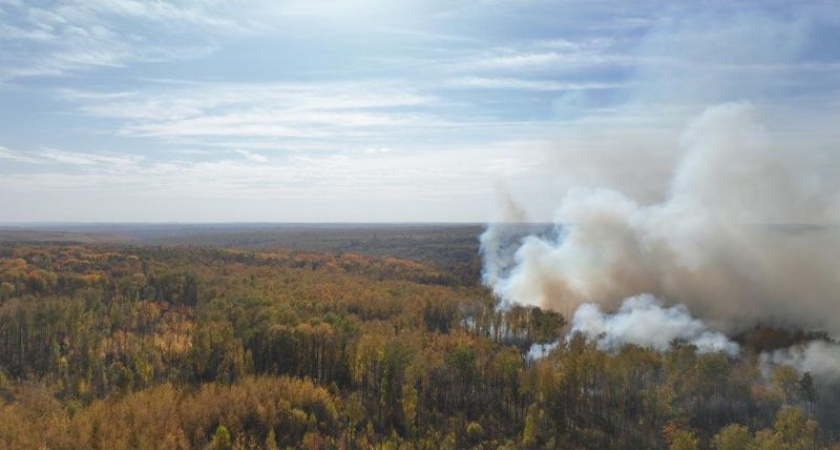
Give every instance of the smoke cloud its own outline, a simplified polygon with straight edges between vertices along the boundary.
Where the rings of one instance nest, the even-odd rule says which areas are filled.
[[[660,301],[648,293],[626,299],[615,314],[606,314],[595,304],[589,303],[581,305],[573,316],[571,334],[580,333],[597,342],[599,347],[606,350],[619,348],[626,344],[634,344],[662,351],[667,350],[676,339],[697,346],[697,353],[723,352],[736,357],[740,352],[739,345],[731,341],[722,333],[708,329],[703,322],[692,317],[684,304],[670,307],[663,307]]]
[[[761,363],[767,373],[773,366],[786,365],[793,367],[800,373],[810,373],[817,381],[831,385],[840,382],[840,344],[822,341],[811,341],[804,345],[761,354]]]
[[[540,306],[569,315],[583,304],[594,304],[608,311],[617,309],[625,299],[647,293],[669,304],[680,303],[717,328],[731,330],[760,322],[782,325],[823,328],[840,334],[840,275],[840,232],[830,225],[836,221],[837,190],[824,189],[813,168],[796,156],[801,153],[777,146],[755,118],[756,109],[747,103],[728,103],[709,108],[687,126],[680,141],[681,158],[674,169],[664,201],[644,205],[615,189],[581,188],[569,190],[556,213],[553,231],[547,235],[533,234],[517,240],[497,228],[505,225],[491,225],[482,238],[485,268],[492,268],[485,280],[498,296],[510,302]]]
[[[696,345],[700,352],[721,351],[734,356],[740,349],[724,335],[759,324],[822,330],[840,337],[840,189],[837,117],[836,71],[810,57],[827,41],[816,26],[826,12],[807,8],[798,9],[794,21],[742,7],[726,14],[691,14],[655,25],[631,54],[639,64],[632,76],[632,92],[610,111],[584,118],[561,132],[543,167],[551,179],[542,190],[532,187],[514,203],[507,195],[503,216],[519,224],[514,228],[503,222],[490,224],[481,239],[485,282],[503,302],[539,306],[572,317],[571,334],[581,332],[604,349],[615,349],[628,342],[665,351],[676,338]],[[840,382],[840,345],[815,340],[802,346],[761,355],[765,367],[786,363],[827,383]],[[545,210],[534,210],[533,205],[551,204],[552,223],[529,230],[522,222],[525,210],[530,216],[547,217]],[[579,110],[566,104],[578,104],[559,99],[558,118],[572,121]],[[532,349],[532,357],[539,357],[551,348]]]

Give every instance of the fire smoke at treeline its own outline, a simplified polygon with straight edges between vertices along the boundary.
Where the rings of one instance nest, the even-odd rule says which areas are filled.
[[[837,191],[821,189],[808,165],[797,164],[790,151],[777,147],[754,119],[755,108],[742,102],[711,107],[689,124],[680,141],[682,156],[677,164],[663,202],[643,205],[618,190],[593,188],[571,189],[559,205],[552,233],[528,234],[521,226],[491,225],[482,238],[486,282],[502,300],[565,312],[574,311],[573,330],[602,339],[601,344],[608,347],[630,342],[662,349],[674,337],[695,343],[701,351],[722,351],[737,355],[737,346],[714,329],[732,332],[760,323],[840,333],[840,276],[840,233],[830,225],[836,216]],[[803,353],[767,356],[768,362],[785,360],[805,367],[817,356],[838,356],[832,345],[809,346]],[[817,372],[831,373],[838,363],[819,366]]]
[[[820,20],[806,8],[796,23],[760,14],[743,14],[732,22],[699,17],[657,25],[633,53],[641,65],[629,80],[632,91],[606,120],[584,121],[579,128],[564,128],[544,167],[549,181],[541,191],[526,183],[528,195],[517,189],[516,180],[505,180],[503,212],[481,237],[485,282],[502,301],[556,310],[569,317],[572,331],[585,334],[608,350],[629,342],[663,350],[675,339],[691,342],[702,352],[722,351],[735,357],[742,351],[728,337],[759,324],[840,335],[840,189],[835,167],[840,167],[833,91],[810,96],[801,76],[792,71],[819,41],[812,26]],[[814,342],[803,348],[762,355],[766,364],[787,363],[831,381],[840,375],[840,349],[831,343]],[[537,228],[527,222],[545,208],[545,198],[554,198],[552,225]],[[751,77],[733,77],[733,67],[751,70]],[[813,101],[788,101],[790,94]],[[816,81],[822,72],[808,73]]]

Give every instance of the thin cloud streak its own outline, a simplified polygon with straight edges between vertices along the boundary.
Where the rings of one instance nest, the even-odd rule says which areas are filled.
[[[217,49],[215,42],[194,31],[201,30],[212,30],[214,34],[231,36],[245,34],[247,27],[201,8],[201,3],[196,7],[161,1],[145,2],[130,0],[89,0],[65,2],[48,8],[21,2],[6,3],[2,10],[7,20],[0,27],[0,42],[8,51],[0,60],[3,64],[0,70],[0,79],[9,80],[23,77],[46,76],[65,76],[78,71],[94,69],[98,67],[123,68],[138,62],[154,62],[206,56]],[[172,41],[163,41],[160,36],[173,36],[173,30],[182,36],[191,28],[190,38],[179,45],[172,45]],[[132,21],[133,29],[126,29],[124,21]]]
[[[233,150],[239,157],[208,161],[190,161],[156,162],[134,155],[115,157],[98,157],[88,154],[51,149],[40,153],[38,158],[30,161],[35,164],[48,163],[71,166],[81,170],[73,173],[54,167],[46,167],[35,173],[11,175],[0,179],[0,189],[34,192],[108,189],[114,192],[141,192],[159,195],[186,195],[204,198],[216,196],[267,196],[306,192],[319,192],[326,195],[339,195],[343,192],[353,196],[366,192],[386,189],[395,195],[399,193],[417,195],[444,195],[448,192],[479,193],[485,189],[486,177],[524,174],[535,169],[538,162],[523,163],[516,158],[529,148],[531,144],[511,143],[491,148],[453,148],[446,152],[426,151],[399,151],[391,149],[362,149],[358,151],[318,156],[293,155],[273,158],[243,150]],[[474,164],[480,158],[484,159],[482,163]]]
[[[582,82],[572,82],[511,78],[471,77],[464,77],[450,80],[446,83],[449,86],[455,87],[485,89],[517,89],[539,91],[567,91],[590,90],[619,89],[628,87],[622,83]]]

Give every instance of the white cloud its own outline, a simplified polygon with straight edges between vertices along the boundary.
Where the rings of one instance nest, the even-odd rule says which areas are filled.
[[[386,154],[391,152],[392,150],[389,148],[383,147],[381,148],[366,148],[362,150],[361,149],[361,153],[369,155],[380,154]]]
[[[292,138],[323,139],[341,136],[365,136],[371,128],[423,127],[448,125],[446,121],[430,113],[415,110],[435,104],[435,97],[420,94],[414,89],[383,82],[353,83],[241,83],[199,84],[176,87],[149,92],[133,92],[102,94],[74,91],[62,92],[65,99],[78,104],[78,110],[87,115],[121,121],[120,132],[126,135],[171,139],[188,137],[210,139],[224,137],[244,139],[262,138]]]
[[[569,64],[573,62],[580,62],[580,58],[575,58],[555,52],[533,53],[517,53],[513,54],[489,56],[485,58],[472,61],[468,66],[477,69],[525,69],[553,65],[557,65],[563,63]]]
[[[259,163],[264,163],[270,160],[265,156],[241,149],[236,149],[235,152],[239,154],[249,161]]]
[[[40,159],[29,156],[21,152],[9,149],[0,145],[0,159],[4,159],[22,163],[37,164],[42,162]]]
[[[319,194],[330,196],[363,196],[383,190],[394,196],[445,196],[455,192],[461,194],[484,195],[490,192],[489,180],[498,175],[529,172],[541,163],[533,157],[533,144],[512,142],[484,147],[453,147],[442,150],[416,149],[412,151],[399,152],[386,148],[365,149],[361,151],[314,155],[293,154],[269,158],[263,155],[240,149],[233,151],[242,158],[156,162],[133,156],[102,156],[51,149],[40,153],[39,160],[53,165],[44,165],[36,172],[11,174],[0,179],[0,189],[37,192],[64,191],[71,189],[104,192],[142,192],[146,195],[185,196],[205,198],[222,197],[265,197]],[[76,171],[65,170],[61,165],[75,167]]]
[[[594,90],[613,89],[625,87],[625,85],[620,83],[588,82],[569,82],[546,80],[538,80],[514,78],[467,77],[451,79],[447,84],[454,87],[458,87],[488,89],[516,89],[540,91],[561,91]]]
[[[6,18],[0,28],[0,44],[4,44],[4,54],[0,59],[0,80],[31,76],[57,76],[95,67],[124,67],[131,63],[188,58],[207,55],[215,49],[215,38],[221,36],[235,36],[245,33],[248,26],[210,10],[208,2],[198,2],[188,5],[160,0],[150,1],[120,0],[88,0],[63,2],[51,6],[11,1],[3,11]]]
[[[144,158],[134,155],[118,156],[88,153],[70,152],[52,148],[46,148],[37,155],[44,160],[63,164],[87,166],[102,165],[120,169],[126,169],[134,166]]]
[[[99,169],[118,170],[127,170],[137,165],[144,158],[136,155],[115,155],[65,151],[53,148],[45,148],[38,151],[26,153],[0,146],[0,158],[28,164],[44,165],[48,164],[70,166],[91,166]]]
[[[147,1],[125,0],[88,0],[78,3],[73,7],[65,8],[65,14],[83,18],[91,14],[104,15],[114,15],[133,18],[147,21],[169,23],[183,26],[184,22],[205,27],[229,29],[239,29],[241,25],[230,19],[215,14],[206,8],[213,2],[194,2],[187,4],[159,0]]]
[[[370,134],[362,130],[373,127],[414,126],[434,126],[446,124],[445,122],[432,116],[419,114],[315,111],[297,113],[286,111],[275,111],[270,110],[205,116],[167,121],[127,125],[122,129],[126,134],[155,137],[172,137],[189,136],[224,137],[236,136],[245,138],[252,137],[334,138],[341,136],[364,136]]]
[[[638,63],[639,58],[627,52],[623,42],[606,37],[596,37],[594,38],[566,39],[540,39],[518,42],[512,45],[485,47],[464,56],[453,65],[462,71],[497,72],[560,71],[567,71],[608,66],[626,66]]]

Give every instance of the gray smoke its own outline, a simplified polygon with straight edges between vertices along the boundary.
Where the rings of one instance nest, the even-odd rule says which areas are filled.
[[[554,220],[555,232],[548,236],[532,235],[499,243],[500,225],[490,225],[482,239],[483,247],[498,249],[484,254],[485,268],[493,267],[493,275],[484,279],[499,297],[511,302],[540,306],[569,315],[583,304],[594,304],[608,311],[617,309],[626,298],[648,293],[669,304],[680,303],[716,328],[735,329],[759,322],[823,329],[840,334],[840,274],[840,232],[830,225],[837,220],[837,190],[824,188],[812,167],[801,160],[799,152],[775,145],[754,118],[754,108],[748,103],[729,103],[708,108],[685,129],[680,144],[682,157],[675,167],[664,201],[643,205],[617,190],[592,188],[571,189],[562,200]]]
[[[527,223],[527,215],[504,190],[499,190],[502,220],[495,225],[490,227],[480,236],[481,252],[484,257],[484,262],[482,274],[484,284],[490,286],[497,284],[506,275],[518,246],[519,241],[534,232],[533,227]]]
[[[819,382],[833,385],[840,381],[840,344],[822,341],[812,341],[807,344],[761,354],[761,360],[762,366],[766,374],[770,373],[772,367],[780,365],[787,365],[796,369],[800,374],[809,373]]]
[[[627,96],[614,112],[593,115],[560,133],[544,167],[552,181],[539,191],[543,197],[556,199],[552,225],[538,233],[506,230],[503,223],[491,224],[482,238],[486,283],[503,301],[552,309],[573,318],[572,329],[586,334],[603,348],[614,348],[628,342],[664,350],[675,337],[695,344],[700,351],[723,351],[734,355],[738,348],[720,332],[736,332],[757,323],[823,330],[840,337],[840,202],[836,75],[808,56],[825,41],[813,24],[834,16],[835,8],[826,5],[798,9],[795,22],[746,8],[724,14],[691,14],[677,20],[661,20],[630,53],[638,60]],[[765,365],[789,364],[820,379],[840,381],[840,346],[815,341],[809,345],[762,355]],[[519,195],[520,207],[509,208],[543,218],[532,195]],[[575,110],[559,99],[561,118],[575,119]]]

